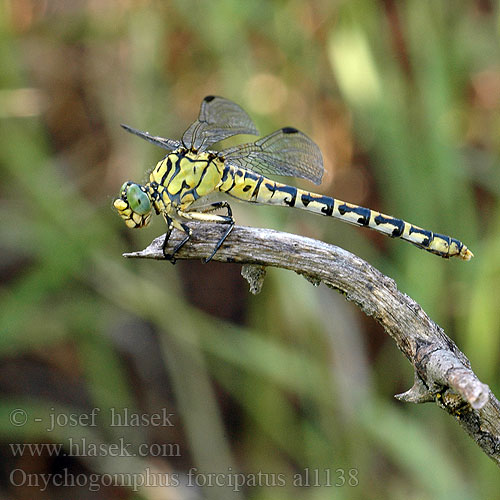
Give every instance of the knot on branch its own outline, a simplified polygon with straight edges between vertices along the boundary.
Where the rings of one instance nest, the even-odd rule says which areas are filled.
[[[474,372],[459,359],[455,353],[447,348],[439,347],[439,343],[435,344],[429,343],[420,343],[417,348],[415,355],[414,362],[415,370],[417,374],[423,381],[429,393],[434,396],[448,389],[452,390],[474,409],[481,409],[487,402],[490,395],[489,387],[478,379]]]

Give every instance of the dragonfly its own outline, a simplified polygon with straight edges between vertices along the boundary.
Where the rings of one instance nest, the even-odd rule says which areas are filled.
[[[398,218],[367,208],[272,180],[269,175],[282,175],[302,178],[320,185],[324,170],[322,155],[318,146],[307,135],[292,127],[284,127],[258,140],[217,151],[208,149],[220,141],[239,134],[260,135],[249,115],[238,105],[224,97],[208,96],[203,99],[198,117],[178,140],[155,136],[123,124],[122,128],[168,151],[166,156],[158,162],[150,174],[149,181],[143,185],[130,181],[125,182],[113,204],[128,228],[142,228],[149,224],[153,211],[164,218],[167,228],[162,247],[164,258],[175,263],[176,255],[193,233],[187,222],[192,221],[220,224],[226,226],[214,249],[204,262],[211,260],[229,235],[235,224],[231,208],[227,200],[231,198],[245,202],[298,208],[321,215],[330,216],[351,224],[369,228],[394,238],[400,238],[420,248],[444,258],[457,257],[465,261],[473,258],[473,253],[458,239],[424,229]],[[168,242],[174,228],[182,231],[185,237],[168,253]],[[218,209],[225,213],[215,213]]]

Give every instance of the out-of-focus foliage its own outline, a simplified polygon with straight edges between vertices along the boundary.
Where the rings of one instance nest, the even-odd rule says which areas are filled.
[[[2,496],[13,498],[76,498],[74,488],[29,487],[28,479],[56,473],[80,477],[79,498],[364,498],[493,499],[500,487],[495,467],[449,417],[432,405],[416,407],[395,402],[392,396],[412,385],[412,369],[378,327],[335,293],[284,271],[269,270],[261,296],[250,296],[237,266],[189,262],[176,265],[123,260],[121,252],[141,248],[165,229],[160,219],[145,231],[128,231],[111,208],[112,199],[125,179],[141,181],[163,152],[119,129],[121,122],[176,139],[195,117],[203,96],[218,93],[239,103],[250,113],[264,134],[287,124],[302,129],[321,146],[327,170],[321,192],[393,214],[418,225],[462,239],[476,255],[472,262],[445,261],[402,242],[313,215],[273,207],[234,206],[237,222],[301,233],[339,245],[358,254],[397,280],[399,287],[416,299],[464,350],[481,379],[499,395],[500,316],[497,309],[500,292],[500,118],[499,11],[493,1],[269,1],[6,0],[0,4],[0,164],[1,172],[0,419]],[[224,486],[129,487],[156,474],[164,479],[177,473],[185,486],[191,467],[199,469],[198,484],[208,484],[210,473],[223,473]],[[173,413],[172,425],[110,426],[111,411],[145,414]],[[13,453],[12,443],[63,443],[59,456]],[[106,444],[121,442],[142,447],[136,456],[113,456]],[[98,453],[72,449],[70,440],[103,445]],[[80,417],[75,427],[65,417],[90,414],[97,407],[95,427]],[[293,485],[294,473],[305,479],[309,469],[309,488]],[[249,481],[246,489],[233,486],[237,478]],[[51,429],[51,415],[61,414],[59,425]],[[153,445],[175,445],[158,451]]]

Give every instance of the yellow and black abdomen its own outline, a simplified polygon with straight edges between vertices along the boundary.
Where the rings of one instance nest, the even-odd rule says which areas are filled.
[[[463,243],[456,239],[426,230],[397,218],[363,207],[326,196],[310,192],[274,181],[258,174],[239,168],[226,166],[222,178],[222,182],[219,189],[238,199],[249,202],[293,207],[302,209],[322,215],[331,216],[338,219],[358,226],[367,227],[395,238],[401,238],[423,249],[446,258],[456,256],[464,260],[469,260],[473,255]]]

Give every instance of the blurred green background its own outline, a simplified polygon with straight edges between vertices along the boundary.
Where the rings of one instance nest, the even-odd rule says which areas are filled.
[[[500,198],[500,23],[498,3],[490,0],[445,2],[425,0],[299,1],[3,0],[0,4],[0,111],[1,225],[0,366],[1,498],[254,499],[401,499],[495,499],[500,489],[498,469],[446,414],[433,405],[414,406],[397,402],[392,396],[412,386],[412,368],[377,324],[333,291],[282,270],[269,270],[261,295],[251,297],[237,265],[127,261],[120,254],[142,248],[166,229],[160,217],[145,231],[129,231],[110,206],[124,180],[141,181],[164,152],[120,129],[122,123],[176,139],[196,117],[203,96],[214,93],[232,99],[249,112],[264,135],[287,124],[301,129],[318,143],[324,153],[326,172],[320,192],[389,213],[426,228],[462,239],[476,255],[472,262],[445,261],[401,241],[299,211],[241,205],[233,206],[238,224],[276,228],[317,238],[353,251],[396,280],[400,289],[415,298],[469,357],[478,376],[499,395]],[[174,414],[169,425],[110,426],[110,411],[154,415],[164,408]],[[198,486],[135,487],[148,472],[186,484],[191,467],[199,469]],[[36,486],[35,479],[52,474],[78,478],[74,487]],[[13,450],[12,443],[63,443],[58,453]],[[109,443],[129,443],[136,456],[112,456]],[[70,441],[103,445],[99,452],[76,452]],[[223,473],[226,486],[210,487],[208,473]],[[250,486],[236,490],[228,481],[243,473]],[[95,425],[77,418],[99,408]],[[305,482],[309,469],[309,487],[293,485],[295,473]],[[51,415],[61,415],[52,430]]]

